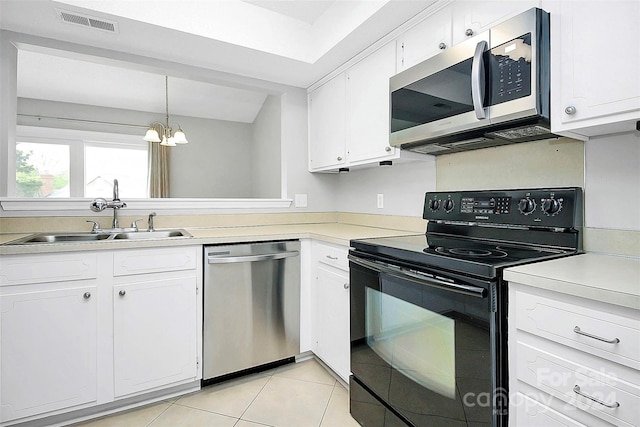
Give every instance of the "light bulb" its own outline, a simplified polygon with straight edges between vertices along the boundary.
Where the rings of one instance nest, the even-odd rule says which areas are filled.
[[[156,130],[152,127],[150,127],[146,132],[145,137],[144,135],[143,140],[150,142],[161,142],[157,130]]]

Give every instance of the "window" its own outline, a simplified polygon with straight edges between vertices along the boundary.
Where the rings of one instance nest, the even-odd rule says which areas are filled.
[[[26,131],[18,135],[16,145],[16,196],[28,198],[66,198],[79,197],[94,198],[98,197],[111,198],[113,193],[113,180],[118,178],[119,184],[120,196],[130,198],[147,198],[148,154],[148,144],[138,136],[101,134],[107,135],[96,140],[95,136],[87,133],[58,129],[47,129],[47,133],[41,129]]]
[[[117,145],[101,143],[91,143],[85,142],[85,158],[84,196],[90,198],[101,197],[110,198],[113,193],[113,180],[118,178],[120,198],[147,198],[148,155],[147,144],[141,145],[127,145],[123,144]]]
[[[70,154],[69,145],[26,142],[17,142],[16,147],[16,195],[20,197],[69,197],[70,163]]]

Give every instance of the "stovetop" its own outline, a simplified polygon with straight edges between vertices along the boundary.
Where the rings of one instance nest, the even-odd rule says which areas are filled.
[[[508,267],[536,261],[546,260],[569,255],[577,252],[572,250],[534,247],[497,242],[485,242],[464,238],[433,236],[421,234],[354,240],[350,244],[356,250],[384,258],[402,261],[427,268],[436,268],[488,278],[495,278],[501,269]]]
[[[582,189],[575,187],[561,188],[442,192],[429,192],[425,194],[423,218],[429,220],[425,234],[354,240],[350,241],[355,253],[367,253],[376,257],[404,262],[426,268],[435,268],[487,278],[494,278],[500,275],[502,268],[575,254],[580,252],[583,209],[582,202]]]

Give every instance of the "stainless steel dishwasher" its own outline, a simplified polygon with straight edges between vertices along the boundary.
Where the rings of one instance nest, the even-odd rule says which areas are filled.
[[[300,352],[299,342],[300,324],[300,241],[278,241],[231,245],[204,246],[204,270],[203,385],[215,382],[246,370],[259,367],[265,368],[290,361]]]

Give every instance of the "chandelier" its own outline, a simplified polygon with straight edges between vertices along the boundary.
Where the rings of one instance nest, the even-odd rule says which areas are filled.
[[[163,146],[175,146],[178,144],[187,144],[188,141],[184,132],[180,127],[180,125],[177,126],[177,130],[173,131],[172,127],[169,125],[168,92],[168,76],[165,76],[166,111],[166,124],[158,122],[152,122],[143,139],[149,142],[158,142]]]

